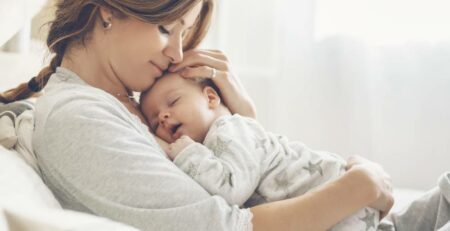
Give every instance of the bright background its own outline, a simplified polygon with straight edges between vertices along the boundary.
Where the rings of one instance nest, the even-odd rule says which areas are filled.
[[[382,164],[392,176],[396,186],[420,189],[427,189],[435,185],[440,174],[450,169],[450,2],[445,0],[279,0],[226,0],[219,3],[218,13],[209,38],[204,47],[220,48],[226,52],[234,65],[236,74],[242,79],[258,107],[258,118],[268,130],[286,135],[293,140],[300,140],[313,148],[335,152],[344,155],[359,154]]]
[[[241,78],[257,105],[259,121],[270,131],[286,135],[292,140],[300,140],[312,148],[330,151],[346,156],[358,154],[381,163],[392,176],[395,186],[419,189],[427,189],[435,185],[439,174],[450,170],[450,12],[450,2],[446,0],[235,0],[219,0],[219,6],[211,32],[203,47],[224,50],[232,61],[235,73]],[[45,0],[20,0],[12,1],[0,0],[0,45],[4,51],[0,53],[0,91],[28,79],[39,70],[44,60],[42,46],[46,29],[40,26],[49,20],[53,14],[50,4],[36,15]],[[17,32],[22,35],[3,46],[4,40]],[[25,9],[23,15],[11,14],[16,7]],[[32,41],[21,40],[27,33],[31,33]],[[31,24],[27,24],[25,18],[34,16]]]

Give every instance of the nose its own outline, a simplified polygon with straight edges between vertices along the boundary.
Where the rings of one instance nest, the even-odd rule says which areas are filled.
[[[169,42],[167,46],[164,50],[163,52],[164,54],[165,55],[170,58],[171,63],[175,63],[173,64],[180,63],[183,59],[183,53],[182,40],[181,36],[176,37],[178,38],[174,38],[170,41]]]
[[[168,124],[167,123],[168,118],[169,120],[170,114],[169,112],[162,112],[160,113],[159,114],[159,122],[162,127],[164,127]]]

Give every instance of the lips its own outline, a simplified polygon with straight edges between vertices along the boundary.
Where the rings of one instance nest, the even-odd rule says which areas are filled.
[[[153,65],[155,68],[157,72],[157,75],[160,76],[162,75],[162,71],[159,67],[154,64]]]
[[[182,124],[177,124],[173,126],[172,126],[170,130],[171,130],[172,136],[174,139],[178,139],[181,135],[180,126],[181,128]]]
[[[159,77],[160,76],[163,74],[163,70],[166,70],[164,69],[159,65],[155,64],[154,62],[150,62],[154,67],[158,73]]]

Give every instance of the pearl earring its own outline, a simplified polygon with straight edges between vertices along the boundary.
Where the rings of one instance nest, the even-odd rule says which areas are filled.
[[[113,24],[109,21],[104,21],[103,23],[103,27],[106,29],[110,29],[112,25]]]

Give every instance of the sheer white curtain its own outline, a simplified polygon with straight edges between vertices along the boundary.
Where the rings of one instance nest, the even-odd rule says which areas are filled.
[[[446,0],[285,0],[278,1],[265,0],[228,0],[219,2],[218,18],[204,47],[222,48],[229,56],[237,73],[243,81],[257,103],[259,119],[268,130],[287,135],[292,139],[301,140],[313,148],[336,152],[343,155],[360,154],[381,163],[393,177],[396,186],[426,189],[434,185],[439,174],[450,169],[450,13],[450,2]]]

